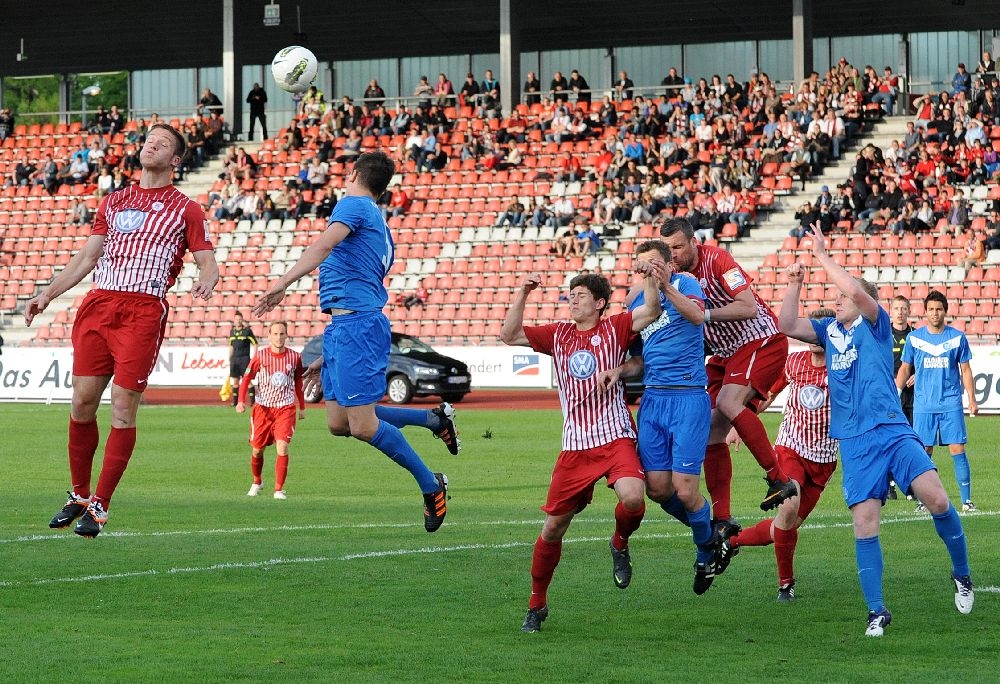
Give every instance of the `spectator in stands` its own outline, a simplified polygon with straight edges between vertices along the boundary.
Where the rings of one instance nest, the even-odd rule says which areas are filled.
[[[996,208],[992,208],[989,213],[984,231],[986,237],[984,242],[987,250],[1000,249],[1000,212]]]
[[[280,144],[281,151],[293,151],[298,150],[304,145],[304,136],[297,120],[293,119],[290,123],[285,135],[284,141]]]
[[[412,117],[411,113],[408,106],[404,104],[397,111],[390,121],[390,128],[393,135],[404,135],[409,129]]]
[[[529,71],[524,84],[523,89],[525,104],[530,108],[532,105],[539,104],[541,100],[541,83],[534,71]]]
[[[552,245],[548,251],[564,258],[568,258],[574,254],[576,242],[576,236],[578,232],[574,222],[567,225],[566,229],[556,234]]]
[[[675,67],[670,67],[668,70],[668,74],[661,80],[661,85],[665,87],[665,95],[668,99],[673,98],[678,96],[681,87],[685,83],[683,78],[679,76]]]
[[[986,262],[987,254],[986,237],[984,231],[978,230],[968,230],[967,241],[962,255],[959,259],[958,265],[967,271],[982,265]]]
[[[408,211],[411,205],[412,201],[405,188],[401,186],[397,186],[391,193],[391,198],[387,209],[392,217],[403,215]]]
[[[103,105],[98,105],[93,117],[87,126],[88,132],[95,134],[106,134],[110,129],[110,122],[108,114]]]
[[[951,201],[951,206],[948,211],[947,216],[947,226],[943,227],[942,231],[939,235],[943,235],[949,230],[953,231],[956,238],[965,230],[969,223],[970,218],[969,211],[962,189],[956,189]]]
[[[431,100],[434,93],[434,89],[429,83],[427,76],[423,75],[419,77],[419,82],[415,87],[413,93],[413,97],[418,98],[417,107],[421,109],[428,109],[431,104]]]
[[[480,84],[476,81],[473,72],[468,72],[465,80],[459,92],[459,102],[461,105],[472,106],[476,105],[478,101],[478,97],[481,91]]]
[[[307,171],[307,175],[306,179],[311,190],[316,190],[326,185],[328,178],[329,168],[327,164],[321,160],[318,156],[313,156]]]
[[[620,198],[617,197],[611,187],[607,186],[599,197],[595,199],[593,206],[593,218],[596,223],[604,225],[610,224],[614,220],[615,212],[620,203]]]
[[[362,139],[359,133],[356,129],[352,129],[347,133],[347,138],[338,154],[337,154],[334,161],[347,163],[352,162],[361,154]]]
[[[590,103],[592,98],[590,87],[585,78],[581,75],[577,69],[573,69],[568,83],[569,89],[576,94],[577,103]]]
[[[484,77],[480,85],[480,93],[482,97],[488,96],[492,93],[495,98],[499,101],[500,91],[500,83],[494,76],[492,69],[486,69],[484,73]]]
[[[383,105],[386,97],[385,91],[379,84],[377,79],[372,78],[369,83],[363,94],[363,98],[371,107],[376,107]]]
[[[45,160],[42,164],[36,175],[35,183],[43,185],[50,195],[54,195],[58,187],[58,182],[57,178],[59,169],[58,165],[53,159],[52,154],[46,154]]]
[[[265,107],[267,100],[267,94],[264,88],[258,83],[254,83],[247,96],[246,101],[249,105],[249,121],[248,142],[253,140],[255,125],[259,121],[262,133],[262,140],[268,139]]]
[[[452,83],[444,73],[439,73],[437,81],[434,87],[435,104],[440,107],[445,107],[451,104],[454,99],[454,88]]]
[[[226,132],[226,128],[219,111],[212,110],[205,125],[206,144],[209,155],[214,156],[221,150],[224,144]],[[151,121],[150,126],[154,125]]]
[[[576,209],[570,197],[563,195],[562,197],[554,198],[551,207],[551,215],[547,221],[547,225],[558,227],[566,226],[576,218]]]
[[[623,70],[618,73],[618,79],[615,81],[614,88],[617,100],[622,101],[627,100],[631,100],[633,97],[634,82],[629,77],[626,71]]]
[[[583,174],[582,164],[579,158],[573,154],[570,150],[566,150],[563,154],[558,163],[558,170],[555,179],[561,182],[574,182],[580,180]]]
[[[198,102],[199,108],[199,117],[206,113],[216,112],[221,119],[223,112],[223,104],[219,98],[211,89],[206,87],[202,92],[201,97]]]
[[[811,235],[813,231],[812,224],[819,220],[819,212],[810,202],[806,201],[800,207],[798,211],[794,214],[794,218],[797,224],[794,228],[790,230],[789,235],[800,240],[807,235]]]
[[[99,199],[110,192],[114,191],[114,178],[109,167],[102,163],[96,182],[95,197]]]
[[[90,211],[83,197],[78,197],[75,203],[72,211],[73,223],[77,225],[83,225],[90,222]]]
[[[37,168],[34,162],[30,161],[26,153],[22,153],[20,158],[14,168],[10,183],[4,185],[24,186],[28,186],[36,172]]]
[[[0,142],[3,142],[7,137],[12,135],[15,129],[15,119],[10,108],[9,107],[0,108]]]
[[[988,51],[984,51],[981,58],[976,67],[976,73],[985,75],[997,73],[998,70],[996,61],[992,57],[991,53]]]
[[[498,88],[495,88],[482,92],[479,97],[479,104],[476,115],[480,118],[485,119],[498,119],[502,118],[502,105],[500,99],[500,92]],[[487,73],[493,73],[488,70]]]
[[[523,162],[523,152],[514,139],[508,139],[506,149],[504,153],[495,164],[493,168],[497,170],[507,170],[519,167]]]
[[[526,219],[525,208],[517,196],[512,196],[504,212],[500,214],[495,225],[501,227],[509,223],[512,227],[524,226]]]
[[[788,161],[790,165],[790,171],[793,176],[797,176],[801,182],[803,191],[805,190],[806,181],[812,176],[814,166],[813,155],[806,147],[805,140],[800,138],[794,145],[788,157]]]
[[[964,63],[960,62],[958,64],[956,73],[952,76],[952,89],[951,94],[956,97],[961,97],[967,100],[971,95],[972,80],[970,74],[966,71],[966,67]]]
[[[69,178],[68,182],[72,184],[84,184],[88,182],[91,174],[90,168],[83,156],[74,156],[71,161],[69,171]]]
[[[578,228],[574,241],[574,252],[576,256],[581,257],[598,252],[603,244],[600,236],[591,226],[583,225]]]

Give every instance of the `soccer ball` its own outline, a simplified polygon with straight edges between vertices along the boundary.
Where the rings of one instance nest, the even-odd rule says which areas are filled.
[[[309,49],[299,46],[289,46],[279,51],[272,60],[271,68],[274,79],[277,85],[284,90],[293,93],[300,93],[307,90],[316,76],[318,69],[318,63],[316,57]]]

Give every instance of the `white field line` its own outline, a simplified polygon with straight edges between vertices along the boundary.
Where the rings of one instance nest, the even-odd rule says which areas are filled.
[[[443,553],[473,550],[498,550],[534,546],[533,540],[500,544],[472,544],[424,547],[413,549],[391,549],[335,556],[319,556],[288,558],[277,558],[259,561],[219,563],[200,566],[140,570],[68,577],[40,578],[28,580],[0,581],[0,588],[11,588],[120,579],[149,576],[163,576],[245,569],[255,569],[288,565],[394,557],[421,554]],[[148,533],[111,532],[101,537],[138,537],[183,536],[213,534],[334,529],[385,528],[413,527],[407,524],[366,524],[362,525],[316,525],[230,528]],[[0,544],[74,538],[72,534],[34,535],[0,540]],[[920,514],[882,519],[882,524],[895,524],[927,521],[928,516]],[[469,526],[538,525],[538,520],[492,521],[468,524]],[[850,520],[832,523],[814,523],[803,525],[803,529],[830,529],[852,527]],[[686,529],[680,528],[677,533],[642,534],[641,539],[666,539],[690,536]],[[609,538],[606,534],[601,536],[563,539],[565,544],[604,542]],[[976,587],[977,592],[1000,593],[1000,586]],[[972,515],[995,517],[1000,512],[980,511]],[[611,520],[589,520],[585,522],[609,523]]]

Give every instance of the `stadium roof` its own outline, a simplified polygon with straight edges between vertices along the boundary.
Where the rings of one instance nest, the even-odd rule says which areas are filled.
[[[221,64],[223,0],[172,0],[168,3],[138,0],[128,3],[74,3],[58,1],[39,6],[31,2],[4,2],[4,38],[0,43],[0,74],[12,75],[204,66]],[[363,2],[333,2],[322,0],[281,1],[281,26],[263,26],[265,0],[235,0],[237,63],[254,64],[268,63],[278,47],[299,43],[307,45],[323,60],[498,52],[500,0],[406,0]],[[631,45],[712,42],[724,40],[779,39],[791,37],[792,0],[724,0],[696,2],[633,0],[626,2],[551,0],[541,2],[511,0],[523,22],[522,51]],[[813,31],[816,36],[864,35],[920,31],[971,30],[1000,26],[1000,2],[993,0],[839,0],[832,2],[805,0],[813,9]],[[20,38],[24,38],[26,61],[16,61]],[[305,38],[297,36],[297,15]]]

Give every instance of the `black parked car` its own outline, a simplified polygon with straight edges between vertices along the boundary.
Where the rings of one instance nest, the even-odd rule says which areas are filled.
[[[438,353],[428,345],[415,337],[393,332],[387,370],[387,396],[392,403],[401,404],[408,403],[415,396],[439,396],[445,401],[453,403],[460,402],[471,390],[471,376],[465,363]],[[319,335],[310,340],[302,351],[302,362],[306,367],[322,354],[323,335]],[[322,390],[306,394],[306,400],[312,404],[322,399]]]

